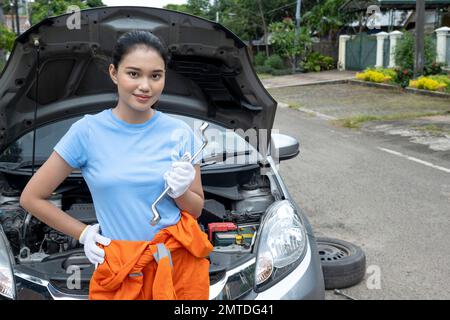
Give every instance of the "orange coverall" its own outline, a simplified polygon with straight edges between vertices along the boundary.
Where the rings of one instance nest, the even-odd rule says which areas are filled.
[[[206,235],[200,228],[195,218],[186,212],[181,210],[181,219],[177,224],[163,229],[157,233],[152,241],[134,241],[114,240],[107,246],[98,245],[105,250],[105,262],[99,265],[91,278],[89,290],[89,299],[94,300],[157,300],[188,299],[205,300],[209,299],[209,262],[206,258],[213,248]]]

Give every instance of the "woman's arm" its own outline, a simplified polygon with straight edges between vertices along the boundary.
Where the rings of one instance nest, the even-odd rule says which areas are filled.
[[[69,215],[55,206],[48,200],[52,193],[64,180],[73,170],[57,152],[53,152],[48,159],[37,171],[30,180],[23,191],[20,198],[20,205],[26,210],[38,219],[55,229],[78,240],[86,225],[79,221],[73,218]]]
[[[196,219],[201,215],[204,203],[204,196],[201,179],[200,165],[198,164],[194,166],[196,172],[194,180],[191,185],[185,193],[179,197],[174,199],[175,202],[180,209],[186,211],[192,215]]]

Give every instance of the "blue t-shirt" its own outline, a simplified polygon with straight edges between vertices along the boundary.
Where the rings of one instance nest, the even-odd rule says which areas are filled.
[[[176,224],[180,218],[180,211],[173,199],[167,195],[159,203],[157,208],[162,218],[157,225],[151,226],[150,222],[153,216],[151,206],[165,188],[164,172],[171,169],[171,163],[180,159],[187,150],[194,155],[201,145],[201,140],[185,122],[156,110],[152,117],[146,122],[138,124],[130,124],[120,119],[113,114],[110,108],[94,115],[87,115],[73,124],[53,149],[72,167],[80,169],[91,193],[97,218],[104,236],[117,240],[150,241],[160,229]],[[199,163],[200,155],[195,162]]]

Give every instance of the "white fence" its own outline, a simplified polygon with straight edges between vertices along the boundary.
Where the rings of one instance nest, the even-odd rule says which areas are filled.
[[[403,34],[399,31],[395,31],[388,33],[384,32],[380,32],[375,35],[377,39],[376,64],[375,67],[382,67],[387,64],[389,68],[395,67],[396,65],[394,54],[397,43]],[[442,27],[435,30],[436,34],[436,62],[444,63],[450,68],[450,42],[450,27]],[[341,35],[339,39],[339,57],[338,66],[339,70],[345,70],[346,52],[346,43],[351,37],[347,35]],[[389,54],[387,63],[384,60],[384,49],[385,39],[389,39]]]

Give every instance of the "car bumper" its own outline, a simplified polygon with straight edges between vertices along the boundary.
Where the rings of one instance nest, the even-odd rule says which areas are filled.
[[[261,292],[255,292],[251,286],[240,296],[239,292],[229,293],[234,287],[245,288],[249,280],[247,275],[251,274],[253,279],[256,258],[254,258],[234,269],[227,271],[225,278],[210,287],[210,299],[219,300],[227,299],[225,300],[235,299],[232,297],[237,297],[241,300],[323,300],[325,296],[324,284],[320,261],[318,256],[316,243],[313,237],[309,236],[309,238],[307,250],[300,264],[282,279],[267,289]],[[244,279],[240,284],[232,283],[233,279]]]
[[[253,290],[249,290],[238,298],[244,300],[323,300],[325,295],[323,277],[319,258],[317,252],[317,246],[313,237],[309,236],[307,251],[301,263],[290,273],[284,278],[266,290],[258,293]],[[16,270],[15,274],[17,287],[18,300],[84,300],[89,297],[86,295],[72,295],[60,291],[47,281],[32,277]],[[210,288],[210,299],[221,300],[221,293],[224,289],[228,279],[249,268],[254,268],[255,257],[234,270],[230,270],[225,278]]]

